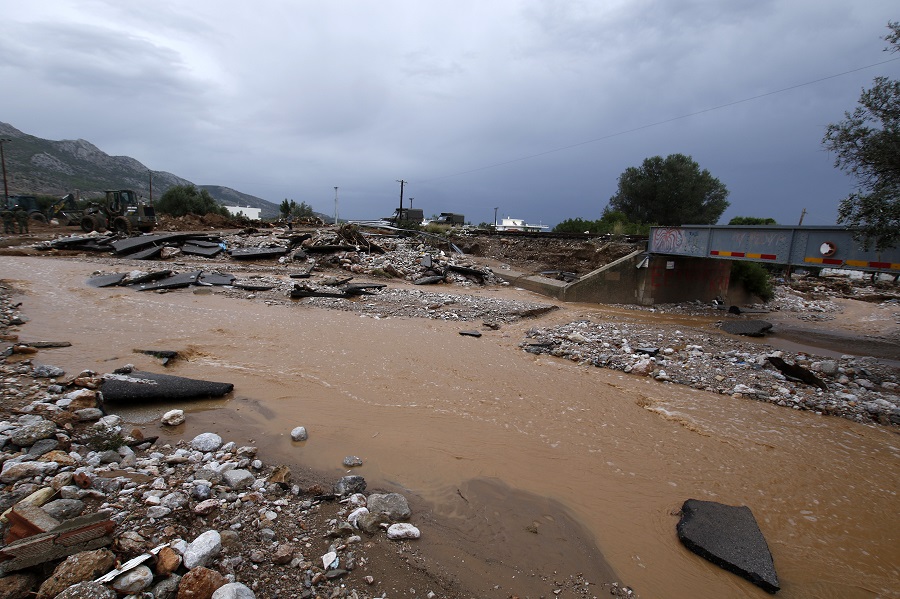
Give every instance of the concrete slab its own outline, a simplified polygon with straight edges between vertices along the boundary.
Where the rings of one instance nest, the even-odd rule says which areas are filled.
[[[776,593],[780,588],[772,557],[767,544],[750,509],[745,506],[731,506],[720,503],[690,499],[683,504],[681,518],[676,527],[678,537],[688,549],[715,564],[746,579],[770,593]]]
[[[141,371],[134,371],[126,375],[106,375],[100,388],[105,402],[124,402],[128,403],[164,400],[169,401],[180,401],[223,396],[231,392],[234,386],[230,383],[208,381]]]
[[[258,282],[245,280],[240,281],[235,281],[231,284],[236,288],[237,288],[249,291],[267,291],[275,288],[276,285],[269,283]]]
[[[173,271],[168,269],[157,271],[152,271],[145,274],[136,276],[130,279],[129,286],[135,286],[145,284],[153,281],[157,281],[169,277]]]

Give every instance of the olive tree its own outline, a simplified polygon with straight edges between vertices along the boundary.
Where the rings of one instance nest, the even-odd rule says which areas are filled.
[[[619,176],[617,193],[609,200],[609,209],[623,213],[629,222],[652,223],[665,226],[679,226],[685,224],[715,224],[728,206],[726,186],[705,169],[701,170],[699,166],[691,157],[680,154],[672,154],[664,158],[657,156],[645,159],[640,167],[629,167]]]

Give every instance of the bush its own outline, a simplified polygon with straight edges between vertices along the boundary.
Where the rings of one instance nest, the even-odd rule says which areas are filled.
[[[765,302],[767,302],[774,298],[774,288],[772,284],[769,272],[763,265],[757,263],[746,261],[732,261],[731,276],[732,283],[741,283],[748,292],[759,297]]]

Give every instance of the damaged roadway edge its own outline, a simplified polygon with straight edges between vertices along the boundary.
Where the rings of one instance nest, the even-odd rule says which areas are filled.
[[[130,402],[168,400],[188,400],[223,396],[233,391],[234,384],[208,381],[142,371],[133,371],[127,375],[105,376],[100,388],[105,402]]]

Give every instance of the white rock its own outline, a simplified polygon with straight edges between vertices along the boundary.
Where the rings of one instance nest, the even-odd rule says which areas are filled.
[[[221,446],[223,441],[221,437],[214,433],[203,433],[196,436],[191,442],[191,447],[199,451],[205,452],[209,452],[217,450]]]
[[[241,583],[234,582],[232,583],[228,583],[219,588],[212,594],[211,599],[256,599],[254,592],[248,587]]]
[[[369,510],[365,507],[359,507],[351,512],[348,516],[347,519],[348,522],[355,527],[357,527],[357,521],[361,516],[369,513]]]
[[[390,526],[387,531],[388,538],[392,540],[409,539],[416,539],[420,538],[421,534],[418,528],[408,523],[397,523]]]
[[[240,490],[251,486],[256,480],[253,474],[246,470],[238,469],[226,471],[223,475],[223,480],[228,486],[235,490]]]
[[[332,551],[324,554],[321,558],[323,564],[323,568],[328,569],[332,566],[337,559],[337,553]]]
[[[149,567],[141,565],[116,577],[111,584],[113,589],[122,594],[129,594],[138,593],[149,587],[152,583],[153,579],[153,574]]]
[[[294,441],[306,441],[308,438],[308,434],[305,427],[299,426],[291,430],[291,439]]]
[[[161,423],[168,426],[176,426],[185,422],[186,418],[183,410],[177,409],[173,409],[164,414],[161,419]]]
[[[198,566],[205,566],[221,552],[222,547],[221,536],[216,530],[210,530],[201,534],[188,545],[184,553],[184,566],[190,570]]]

